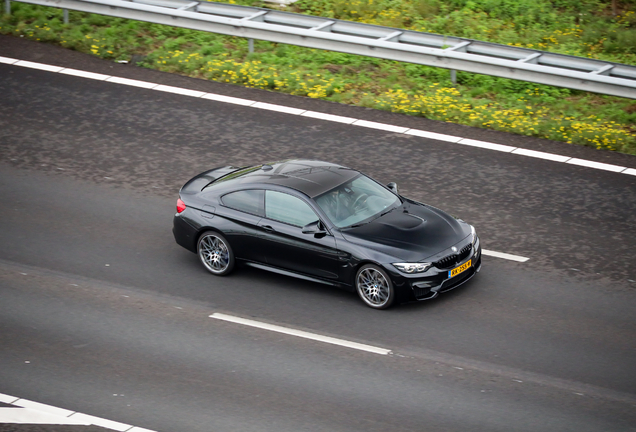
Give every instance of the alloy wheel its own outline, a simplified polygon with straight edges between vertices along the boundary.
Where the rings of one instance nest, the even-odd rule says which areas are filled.
[[[227,272],[231,263],[231,252],[226,243],[218,236],[214,234],[205,234],[199,241],[199,255],[203,264],[211,272],[219,275]]]
[[[375,267],[369,266],[361,269],[357,275],[356,286],[359,294],[363,301],[373,308],[383,309],[389,306],[393,299],[393,289],[392,285],[381,271]]]

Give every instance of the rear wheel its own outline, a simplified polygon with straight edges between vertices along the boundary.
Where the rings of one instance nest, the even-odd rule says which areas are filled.
[[[219,233],[209,231],[202,234],[199,238],[197,246],[198,255],[205,268],[212,273],[219,276],[223,276],[229,273],[233,270],[235,262],[234,255],[228,241]]]
[[[389,277],[384,270],[377,266],[372,264],[367,264],[360,268],[356,276],[356,290],[361,299],[370,307],[377,309],[385,309],[389,307],[393,304],[395,297],[395,291],[392,283]]]

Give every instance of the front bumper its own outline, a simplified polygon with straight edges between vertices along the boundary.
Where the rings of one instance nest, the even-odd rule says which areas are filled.
[[[475,247],[467,257],[452,268],[460,266],[470,260],[471,264],[470,267],[454,277],[449,277],[449,271],[451,268],[440,269],[433,267],[424,273],[420,274],[407,275],[402,273],[397,274],[393,272],[393,278],[394,285],[401,286],[403,291],[408,292],[412,298],[419,301],[432,299],[436,297],[441,293],[449,291],[465,283],[474,277],[481,270],[481,247],[478,240]]]

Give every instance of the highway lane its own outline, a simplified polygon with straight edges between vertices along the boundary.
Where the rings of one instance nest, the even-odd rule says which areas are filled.
[[[3,94],[2,114],[5,120],[0,136],[5,159],[16,166],[55,170],[61,168],[80,178],[102,180],[107,177],[119,185],[159,190],[174,196],[180,185],[194,173],[225,163],[248,164],[264,158],[268,160],[295,157],[310,157],[336,161],[358,168],[383,181],[397,181],[405,195],[436,205],[462,217],[479,227],[487,248],[532,257],[532,263],[570,273],[583,270],[585,277],[606,278],[630,285],[636,274],[630,259],[636,222],[635,177],[479,149],[261,110],[161,93],[0,64]],[[424,129],[430,124],[422,120],[382,113],[386,123],[399,120]],[[592,149],[568,147],[559,149],[590,160],[599,154]],[[535,141],[498,133],[498,140],[507,144],[514,139],[533,149]],[[600,153],[602,159],[615,159],[628,166],[636,164],[633,157]],[[483,131],[459,128],[463,134],[480,139]],[[328,111],[334,104],[325,103],[322,111]],[[194,87],[204,86],[197,80],[192,80]]]
[[[572,403],[552,393],[587,389],[603,401],[620,399],[636,389],[633,373],[634,299],[630,253],[634,230],[634,178],[614,174],[427,141],[282,115],[130,89],[39,72],[0,66],[0,108],[1,196],[2,200],[0,242],[11,247],[2,249],[0,259],[50,269],[194,302],[199,307],[246,316],[386,347],[421,362],[468,368],[479,372],[478,386],[488,381],[484,374],[502,375],[501,394],[527,405],[526,419],[535,408]],[[174,246],[169,230],[177,188],[194,173],[225,162],[248,163],[260,155],[273,158],[307,156],[339,161],[360,168],[384,181],[397,180],[405,194],[446,208],[476,224],[488,248],[530,256],[530,263],[520,264],[486,258],[483,274],[468,286],[432,302],[403,306],[381,314],[364,308],[352,294],[244,268],[228,279],[217,280],[204,273],[193,255]],[[513,377],[522,375],[539,388],[553,379],[549,390],[531,391],[533,403],[512,393]],[[565,425],[578,409],[600,422],[608,421],[599,406],[588,411],[576,403],[571,415],[566,407],[560,425]],[[466,428],[467,423],[498,427],[479,415],[473,419],[442,419],[440,425]],[[438,391],[470,405],[459,387]],[[613,426],[630,418],[620,408]],[[67,359],[54,372],[64,375]],[[20,396],[36,399],[37,392]],[[27,391],[36,392],[36,382]],[[381,370],[396,368],[382,364]]]
[[[318,343],[208,319],[210,308],[196,302],[80,277],[2,262],[0,268],[1,298],[0,308],[1,378],[3,389],[45,402],[118,421],[164,431],[294,431],[477,430],[500,431],[626,431],[634,429],[633,403],[574,393],[548,385],[511,379],[505,375],[467,368],[460,369],[438,361],[399,355],[384,356]]]
[[[598,285],[534,274],[523,265],[485,256],[483,272],[473,282],[434,301],[407,305],[380,314],[363,306],[356,296],[333,288],[245,268],[226,278],[215,278],[203,270],[195,255],[175,245],[170,232],[170,218],[174,210],[172,199],[70,179],[66,176],[19,170],[4,166],[0,174],[0,200],[11,204],[0,211],[3,222],[0,242],[13,246],[0,252],[2,259],[141,288],[167,295],[176,295],[202,302],[212,308],[384,346],[423,356],[429,350],[495,364],[628,392],[635,388],[635,377],[629,373],[634,353],[631,342],[634,334],[632,292],[599,293]]]

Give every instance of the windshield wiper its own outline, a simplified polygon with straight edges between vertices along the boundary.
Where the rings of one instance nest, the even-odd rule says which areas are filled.
[[[355,228],[368,224],[372,221],[366,221],[368,222],[354,224],[347,227],[344,229]]]
[[[378,216],[371,219],[366,222],[354,224],[347,227],[344,229],[355,228],[356,228],[367,224],[391,212],[401,206],[396,206],[378,215]]]
[[[379,215],[376,219],[381,217],[391,212],[400,206],[397,206],[392,208],[391,209],[384,212]]]

